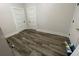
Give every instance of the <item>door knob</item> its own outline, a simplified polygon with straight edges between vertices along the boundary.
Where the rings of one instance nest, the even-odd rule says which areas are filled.
[[[71,22],[74,23],[74,20]]]
[[[25,24],[25,21],[24,22]]]
[[[79,28],[76,28],[77,31],[79,31]]]

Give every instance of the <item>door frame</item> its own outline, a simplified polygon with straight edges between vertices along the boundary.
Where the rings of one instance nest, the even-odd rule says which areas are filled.
[[[25,12],[25,9],[23,7],[14,7],[14,6],[13,7],[10,7],[11,10],[12,16],[13,17],[13,20],[16,28],[16,32],[20,32],[21,30],[18,30],[17,23],[16,23],[16,18],[15,18],[14,10],[13,9],[16,8],[16,9],[24,9]],[[25,17],[25,19],[27,18]],[[26,14],[25,14],[26,17]],[[26,20],[25,20],[26,21]],[[26,25],[27,25],[27,24]],[[26,26],[27,27],[27,26]]]

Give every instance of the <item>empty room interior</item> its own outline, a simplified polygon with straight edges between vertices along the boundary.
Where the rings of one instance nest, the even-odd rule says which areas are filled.
[[[0,56],[79,56],[79,3],[0,3]]]

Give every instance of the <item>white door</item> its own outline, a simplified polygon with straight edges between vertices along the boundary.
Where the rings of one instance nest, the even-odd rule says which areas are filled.
[[[36,6],[27,6],[26,10],[27,12],[27,16],[28,24],[30,29],[36,29],[37,27],[36,14]]]
[[[73,42],[76,48],[78,46],[79,42],[79,6],[77,6],[75,10],[75,13],[73,19],[71,28],[70,37],[71,42]]]
[[[12,7],[13,14],[15,21],[17,31],[21,31],[25,29],[26,29],[26,19],[25,15],[24,8],[18,7],[14,7],[13,9]]]

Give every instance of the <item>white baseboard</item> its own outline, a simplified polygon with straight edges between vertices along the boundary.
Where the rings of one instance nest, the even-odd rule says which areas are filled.
[[[20,32],[22,31],[16,31],[16,32],[6,35],[5,34],[5,38],[7,38]],[[26,28],[29,29],[31,28]]]
[[[7,38],[15,34],[20,33],[18,31],[7,35],[5,35],[5,38]]]
[[[65,34],[57,32],[50,31],[39,29],[35,29],[38,31],[49,33],[58,35],[66,37],[70,37],[66,34]],[[5,35],[5,38],[7,38],[15,34],[20,33],[18,31],[11,34],[7,35]]]
[[[44,32],[52,34],[61,35],[59,36],[70,37],[68,35],[63,33],[57,32],[50,31],[39,29],[35,29],[38,31]]]

